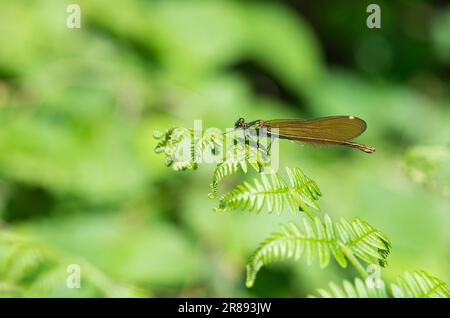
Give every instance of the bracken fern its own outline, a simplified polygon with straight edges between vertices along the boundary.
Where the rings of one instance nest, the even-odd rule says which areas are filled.
[[[450,297],[450,289],[444,282],[437,278],[421,270],[422,271],[416,271],[411,273],[407,272],[405,273],[404,277],[399,277],[396,284],[391,284],[391,290],[394,297],[399,298],[433,298]]]
[[[286,205],[292,213],[298,212],[299,208],[311,215],[310,207],[320,211],[319,207],[315,201],[321,196],[321,192],[315,182],[308,178],[300,169],[296,168],[292,170],[286,167],[286,171],[289,179],[289,183],[284,180],[279,173],[261,174],[259,179],[254,179],[253,185],[245,181],[242,185],[238,185],[235,189],[221,197],[219,203],[215,209],[217,211],[227,211],[239,208],[243,210],[254,211],[258,214],[265,207],[269,213],[275,212],[279,214],[284,211]]]
[[[218,184],[226,177],[237,172],[239,168],[245,173],[247,173],[250,167],[259,172],[262,167],[267,167],[264,156],[259,149],[247,144],[241,143],[234,145],[228,149],[227,156],[222,162],[218,163],[215,169],[211,186],[211,192],[208,196],[212,199],[216,197],[218,189]]]
[[[193,130],[188,129],[181,127],[175,127],[167,130],[163,133],[155,131],[153,135],[155,139],[159,140],[154,150],[157,154],[162,153],[166,156],[166,166],[171,167],[176,171],[193,170],[197,169],[198,163],[194,160],[195,156],[195,147],[192,143],[193,137]],[[186,148],[189,147],[189,154],[184,154],[181,156],[177,156],[177,152],[186,146],[182,143],[189,143]]]
[[[356,277],[353,284],[346,280],[343,282],[342,287],[332,282],[328,284],[328,289],[317,289],[318,296],[314,295],[310,295],[309,297],[336,298],[387,298],[388,296],[386,289],[385,283],[381,280],[378,282],[379,286],[375,288],[375,285],[369,285],[368,280],[363,281],[363,280]]]
[[[347,258],[355,257],[370,264],[376,262],[386,266],[386,258],[390,251],[390,242],[384,234],[374,228],[366,222],[356,218],[350,223],[343,219],[338,223],[333,223],[328,215],[324,215],[324,222],[317,217],[310,218],[305,216],[299,225],[291,222],[287,225],[280,225],[281,231],[274,233],[263,242],[249,259],[247,266],[247,276],[246,285],[251,288],[256,278],[257,272],[264,266],[273,262],[289,259],[299,259],[304,257],[309,265],[318,259],[320,267],[324,268],[329,264],[332,257],[343,267],[347,266]]]
[[[388,291],[386,287],[386,283],[381,280],[376,283],[369,280],[364,281],[360,278],[356,278],[353,284],[348,281],[344,281],[342,286],[332,283],[329,284],[329,289],[317,289],[318,297],[331,298],[384,298],[388,297],[401,298],[446,298],[450,297],[450,289],[443,281],[423,271],[415,271],[411,273],[406,272],[403,277],[397,278],[397,283],[392,283]],[[309,297],[316,297],[315,294]]]
[[[343,268],[350,262],[365,280],[356,277],[353,284],[347,280],[340,286],[331,282],[328,289],[317,290],[319,297],[347,298],[424,297],[450,297],[449,287],[442,281],[422,271],[408,272],[387,288],[385,282],[378,278],[379,288],[368,284],[370,277],[360,261],[370,264],[377,263],[383,267],[387,265],[386,260],[391,248],[391,244],[386,236],[366,222],[357,218],[349,222],[343,219],[334,223],[327,214],[321,219],[312,213],[311,208],[320,211],[316,202],[321,194],[317,184],[297,168],[293,169],[286,168],[288,182],[279,174],[269,170],[269,174],[261,174],[262,168],[267,168],[267,160],[268,151],[262,150],[246,142],[242,143],[234,142],[226,152],[227,156],[215,168],[209,198],[216,198],[219,182],[240,169],[246,174],[250,167],[259,172],[261,177],[254,179],[253,183],[245,182],[221,197],[215,211],[229,211],[239,209],[259,213],[264,209],[271,213],[281,214],[287,208],[293,213],[304,210],[308,215],[303,214],[301,224],[290,222],[286,225],[280,225],[281,231],[274,233],[261,243],[248,260],[246,286],[253,286],[258,272],[262,267],[271,263],[284,260],[305,258],[309,265],[317,260],[320,267],[325,268],[333,258]],[[184,161],[177,160],[174,154],[181,141],[181,135],[187,134],[178,128],[174,128],[154,137],[160,140],[154,151],[166,154],[166,164],[176,170],[197,169],[197,156],[205,151],[212,153],[222,145],[215,137],[205,136],[196,143],[191,144],[191,157]],[[0,284],[0,289],[10,289],[14,293],[14,286]],[[193,136],[193,130],[188,130],[188,135]]]

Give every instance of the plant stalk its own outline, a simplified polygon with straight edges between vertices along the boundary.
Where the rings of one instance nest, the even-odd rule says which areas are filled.
[[[341,243],[341,247],[344,254],[347,258],[348,260],[353,266],[360,274],[362,277],[362,278],[366,279],[368,277],[368,273],[359,261],[354,255],[352,251],[346,246],[342,244]]]

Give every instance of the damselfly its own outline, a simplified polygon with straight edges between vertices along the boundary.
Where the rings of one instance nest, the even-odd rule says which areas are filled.
[[[270,120],[257,120],[246,123],[244,118],[239,118],[235,124],[235,129],[261,129],[266,131],[268,136],[273,136],[278,138],[314,144],[331,145],[338,145],[356,148],[367,153],[372,153],[376,150],[373,147],[353,142],[352,140],[363,133],[367,127],[366,122],[360,118],[353,116],[331,116],[309,120],[288,119]]]

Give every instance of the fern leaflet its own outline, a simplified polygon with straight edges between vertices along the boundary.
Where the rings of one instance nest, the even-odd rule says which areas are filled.
[[[171,167],[176,171],[193,170],[197,169],[198,166],[195,160],[195,147],[192,141],[194,132],[192,130],[181,127],[176,127],[169,129],[164,133],[155,131],[153,135],[155,139],[159,140],[159,141],[154,150],[157,154],[162,153],[166,156],[166,166]]]
[[[382,266],[386,265],[386,258],[390,250],[390,243],[386,236],[366,222],[356,218],[350,223],[343,219],[338,223],[333,224],[329,216],[325,214],[324,222],[317,217],[309,218],[305,216],[300,226],[291,222],[287,225],[280,225],[281,232],[274,233],[262,243],[250,258],[247,264],[247,277],[246,286],[251,287],[260,268],[270,263],[290,259],[299,259],[304,256],[310,265],[318,258],[321,269],[327,267],[332,257],[343,267],[347,267],[347,258],[356,257],[368,263],[379,262]]]
[[[266,159],[260,149],[247,144],[239,143],[234,145],[228,150],[226,158],[222,162],[217,165],[213,175],[213,179],[211,185],[211,192],[208,196],[212,199],[216,197],[218,189],[219,182],[228,176],[237,172],[240,167],[244,174],[248,172],[249,167],[252,167],[255,171],[259,172],[261,167],[267,167]]]
[[[321,289],[317,290],[319,297],[328,298],[385,298],[389,297],[400,298],[450,298],[450,289],[444,282],[437,278],[428,274],[424,271],[415,271],[411,273],[406,272],[404,276],[397,279],[397,284],[393,283],[389,291],[387,290],[385,282],[380,279],[378,287],[373,281],[369,285],[369,280],[364,281],[357,277],[352,285],[349,281],[343,281],[343,286],[339,286],[334,283],[330,283],[328,290]],[[310,297],[316,297],[314,294]]]
[[[395,298],[432,298],[441,297],[450,298],[450,289],[444,282],[439,279],[435,277],[430,275],[424,271],[415,271],[411,273],[406,272],[404,276],[397,279],[397,284],[392,284],[391,287],[392,293]]]
[[[292,213],[298,212],[298,207],[312,216],[312,214],[309,208],[320,210],[316,202],[321,194],[319,189],[315,182],[304,175],[300,169],[296,168],[293,170],[286,168],[287,173],[290,183],[289,185],[278,173],[270,173],[269,176],[261,173],[260,180],[255,179],[253,184],[245,182],[223,196],[220,200],[218,206],[214,209],[217,211],[226,211],[233,210],[240,208],[244,210],[260,212],[265,206],[270,214],[275,211],[280,215],[283,211],[286,204]]]
[[[343,282],[343,286],[340,286],[332,282],[328,285],[330,290],[320,289],[316,290],[320,297],[325,298],[387,298],[388,296],[386,289],[385,283],[380,280],[378,282],[380,286],[376,286],[373,282],[371,283],[375,285],[369,285],[368,279],[364,281],[358,277],[354,280],[354,284],[346,280]],[[310,295],[310,297],[317,297],[314,295]]]

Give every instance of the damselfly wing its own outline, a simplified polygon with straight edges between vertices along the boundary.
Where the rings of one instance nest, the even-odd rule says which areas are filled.
[[[353,142],[352,140],[363,133],[367,127],[365,121],[360,118],[353,116],[331,116],[309,120],[288,119],[270,120],[258,120],[247,123],[241,117],[235,124],[235,128],[241,128],[246,129],[251,128],[260,129],[264,129],[273,136],[283,139],[298,141],[307,143],[329,145],[339,145],[356,148],[367,153],[373,153],[375,148],[365,145]]]

